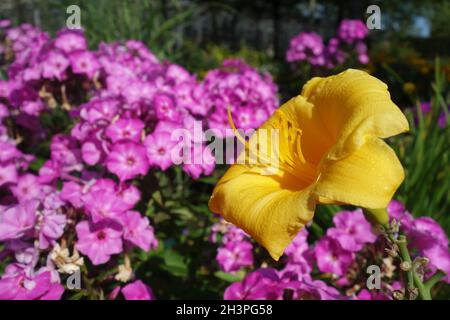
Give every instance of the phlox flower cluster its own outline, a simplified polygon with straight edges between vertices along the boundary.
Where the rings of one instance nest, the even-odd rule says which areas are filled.
[[[122,43],[102,44],[94,51],[89,49],[82,30],[61,30],[55,38],[29,25],[22,25],[15,28],[5,25],[0,54],[9,78],[0,82],[0,239],[2,246],[0,260],[8,264],[0,280],[0,299],[58,299],[64,294],[64,279],[86,266],[95,267],[101,265],[108,269],[117,266],[119,271],[112,280],[116,284],[109,296],[114,299],[120,295],[126,299],[154,299],[152,289],[139,280],[132,282],[135,277],[130,266],[128,254],[135,248],[146,251],[155,249],[158,243],[149,219],[135,209],[141,198],[141,191],[134,181],[147,175],[150,170],[164,171],[175,165],[181,165],[183,170],[194,179],[211,174],[214,168],[213,156],[204,143],[203,137],[193,133],[187,141],[173,141],[170,134],[177,129],[193,131],[197,119],[203,120],[209,107],[203,104],[203,88],[197,80],[182,67],[168,62],[160,62],[141,42],[129,41]],[[51,113],[56,107],[66,111],[72,124],[68,130],[55,134],[41,127],[40,116]],[[19,146],[41,142],[50,139],[49,156],[37,173],[28,167],[35,158],[20,151]],[[179,162],[174,154],[185,159],[194,156],[209,160],[197,162],[189,161]],[[130,283],[121,287],[119,282]]]
[[[241,229],[221,219],[220,221],[212,225],[211,232],[210,241],[214,243],[218,243],[219,247],[217,251],[216,260],[221,270],[225,272],[234,273],[244,268],[253,266],[253,246],[248,235]]]
[[[291,63],[302,61],[309,63],[314,67],[321,67],[330,69],[342,64],[353,54],[356,54],[358,61],[362,64],[366,64],[370,61],[367,52],[367,47],[364,41],[368,34],[368,29],[362,20],[356,20],[346,19],[341,21],[336,34],[325,44],[323,38],[318,34],[314,32],[302,32],[292,38],[290,42],[288,50],[286,54],[286,60]]]
[[[392,257],[386,254],[385,249],[387,245],[384,236],[376,233],[365,219],[361,208],[354,211],[340,211],[333,217],[334,226],[328,229],[325,235],[312,244],[308,243],[308,231],[303,229],[286,250],[282,260],[282,267],[277,269],[265,266],[248,273],[243,280],[230,285],[224,292],[224,299],[334,299],[385,300],[392,299],[394,291],[404,291],[404,287],[398,276],[399,267]],[[448,251],[448,237],[438,223],[429,217],[414,218],[400,202],[393,200],[387,208],[391,219],[400,222],[400,230],[411,240],[409,244],[411,251],[416,253],[412,258],[420,256],[429,259],[425,276],[426,278],[439,269],[448,274],[450,266],[450,255]],[[364,270],[371,265],[379,265],[382,273],[381,290],[369,290],[366,286],[367,275]],[[226,266],[227,262],[222,260],[221,264]],[[449,282],[448,276],[442,280]],[[231,255],[227,258],[233,260]]]
[[[91,99],[72,112],[72,116],[80,119],[71,132],[70,139],[78,146],[82,161],[89,166],[103,165],[123,182],[139,176],[145,176],[150,168],[156,168],[163,171],[174,165],[178,157],[193,157],[194,153],[200,153],[200,161],[195,163],[190,159],[183,164],[182,169],[193,178],[199,178],[202,174],[209,175],[214,168],[213,155],[203,143],[203,136],[198,137],[192,132],[190,140],[180,142],[172,139],[172,132],[179,130],[194,131],[196,111],[202,110],[198,92],[201,88],[192,75],[178,65],[167,63],[159,63],[151,52],[141,43],[129,40],[125,45],[115,44],[102,44],[97,54],[99,62],[105,73],[106,88],[97,91]],[[200,135],[204,134],[200,127]]]
[[[289,48],[286,54],[286,60],[289,62],[302,61],[306,61],[314,66],[321,66],[325,65],[325,52],[326,48],[320,35],[314,32],[302,32],[290,40]]]
[[[4,179],[1,187],[2,193],[0,209],[0,240],[3,244],[3,249],[0,253],[0,260],[9,259],[13,261],[6,266],[4,273],[0,279],[0,299],[58,299],[62,294],[64,290],[60,283],[60,278],[49,255],[50,251],[63,234],[68,222],[68,218],[64,201],[60,199],[59,193],[53,186],[40,184],[37,176],[24,172],[25,164],[22,154],[16,150],[8,158],[4,158],[5,153],[2,153],[2,162],[7,161],[7,165],[2,167]],[[14,146],[10,145],[11,151],[15,150]],[[42,257],[41,252],[46,252]]]
[[[206,75],[202,83],[204,94],[205,104],[209,113],[207,120],[209,128],[213,130],[218,137],[225,137],[228,133],[224,131],[230,127],[227,111],[229,107],[236,127],[245,131],[251,129],[255,129],[262,125],[275,110],[278,106],[277,87],[268,73],[261,74],[255,69],[238,59],[229,59],[224,61],[221,67],[209,71]]]
[[[193,76],[181,67],[167,62],[159,63],[155,56],[140,42],[128,41],[124,44],[102,44],[96,52],[87,49],[87,42],[80,30],[62,30],[53,41],[45,34],[27,25],[5,31],[6,37],[12,44],[13,51],[18,53],[18,59],[14,59],[8,69],[9,80],[0,82],[0,96],[9,101],[7,105],[18,123],[35,131],[40,128],[37,116],[46,109],[58,103],[69,110],[76,123],[69,137],[58,137],[66,142],[72,156],[60,163],[54,158],[44,166],[57,175],[57,171],[71,170],[82,161],[91,166],[103,163],[123,181],[140,174],[145,175],[151,166],[166,171],[173,163],[172,149],[177,145],[189,155],[194,152],[201,153],[202,157],[211,159],[212,155],[198,137],[179,146],[177,141],[172,141],[171,132],[177,129],[193,129],[195,117],[205,113],[206,108],[202,103],[202,88]],[[203,174],[210,174],[214,167],[211,161],[204,161],[196,166],[185,160],[184,171],[196,179]],[[44,40],[43,46],[30,49],[15,46],[16,42],[26,43],[36,38]],[[70,90],[71,86],[83,89],[84,98],[77,97],[77,93]],[[78,108],[75,102],[90,98]],[[126,158],[134,165],[123,165]],[[127,155],[122,154],[127,149]]]
[[[0,279],[0,299],[58,299],[65,289],[60,285],[59,275],[49,258],[43,264],[39,264],[40,252],[50,250],[63,233],[67,222],[67,217],[64,212],[64,202],[59,198],[59,194],[52,186],[39,184],[37,176],[24,172],[33,158],[17,149],[16,142],[7,135],[7,128],[0,123],[0,188],[1,192],[0,201],[0,240],[3,244],[3,249],[0,253],[0,261],[11,257],[15,261],[7,265],[3,274]],[[1,121],[6,114],[2,112]]]
[[[242,281],[234,283],[227,287],[224,293],[224,299],[252,300],[267,299],[321,299],[325,300],[336,299],[343,299],[338,290],[320,280],[314,280],[311,274],[313,267],[313,252],[310,248],[307,242],[308,233],[306,229],[303,229],[294,240],[292,244],[285,250],[285,262],[284,267],[280,270],[268,267],[263,267],[247,274]]]

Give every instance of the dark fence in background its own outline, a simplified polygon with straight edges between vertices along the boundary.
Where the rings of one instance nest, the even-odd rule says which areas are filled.
[[[407,10],[401,15],[407,6],[379,1],[351,0],[332,1],[328,0],[295,1],[291,0],[231,0],[227,1],[173,0],[69,0],[1,0],[0,5],[0,18],[10,18],[16,23],[28,22],[41,27],[47,31],[54,32],[65,25],[66,14],[65,10],[69,4],[78,4],[82,8],[81,15],[82,24],[87,26],[96,25],[104,32],[111,32],[111,39],[131,38],[133,34],[123,37],[128,31],[138,28],[149,28],[148,32],[138,36],[150,46],[159,45],[168,39],[160,37],[156,42],[147,36],[160,27],[166,31],[170,26],[175,47],[179,47],[187,39],[200,46],[213,43],[223,45],[234,51],[244,44],[276,58],[283,58],[291,37],[299,32],[313,30],[327,37],[332,35],[342,18],[365,18],[365,9],[370,4],[378,4],[382,10],[383,30],[372,33],[373,40],[399,37],[410,42],[411,46],[426,56],[431,58],[436,55],[447,56],[450,51],[450,37],[417,38],[403,33],[399,26],[414,18]],[[183,14],[190,9],[192,14],[186,14],[183,18],[167,27],[163,22]],[[116,10],[115,17],[107,25],[105,16],[108,12],[101,12],[105,5],[109,7],[109,14]],[[127,20],[120,14],[130,6],[134,7],[133,16]],[[145,22],[152,19],[156,16],[160,18],[150,26]]]
[[[450,53],[450,37],[444,37],[416,38],[411,37],[407,40],[413,48],[419,52],[421,52],[425,57],[433,58],[437,55],[443,57],[448,57]]]

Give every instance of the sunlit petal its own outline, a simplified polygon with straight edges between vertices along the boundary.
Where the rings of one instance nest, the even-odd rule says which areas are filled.
[[[258,175],[247,171],[244,167],[236,165],[230,168],[225,176],[217,185],[209,204],[211,210],[221,214],[228,221],[242,228],[269,251],[270,255],[276,260],[282,255],[285,248],[292,240],[305,224],[312,219],[314,211],[314,202],[310,189],[300,191],[294,190],[295,184],[294,177],[288,176],[283,177]]]
[[[317,196],[325,198],[323,202],[330,202],[334,201],[369,208],[385,208],[404,178],[404,171],[394,151],[383,141],[377,138],[371,138],[364,145],[347,157],[339,160],[325,160],[320,169],[321,174],[315,188],[315,192]]]

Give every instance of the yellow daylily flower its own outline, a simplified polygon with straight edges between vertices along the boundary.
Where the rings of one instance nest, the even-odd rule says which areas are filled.
[[[408,121],[398,107],[392,102],[386,84],[362,71],[350,69],[336,75],[324,78],[315,77],[304,86],[301,95],[293,98],[280,107],[252,136],[242,154],[257,154],[262,149],[260,136],[266,137],[266,144],[272,145],[271,154],[262,153],[263,161],[232,165],[216,185],[209,203],[210,210],[221,215],[228,221],[243,229],[267,249],[273,259],[278,260],[294,237],[313,217],[316,204],[344,203],[371,209],[385,208],[404,178],[404,171],[394,151],[381,139],[409,130]],[[275,130],[280,133],[277,140],[267,133]]]

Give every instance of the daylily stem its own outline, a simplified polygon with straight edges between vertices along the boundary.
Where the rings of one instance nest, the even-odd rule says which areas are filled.
[[[374,224],[378,224],[384,226],[388,226],[389,222],[389,217],[386,208],[379,209],[375,209],[363,208],[363,211],[365,216],[367,220]]]

